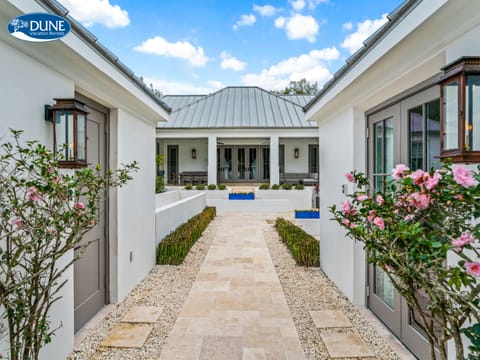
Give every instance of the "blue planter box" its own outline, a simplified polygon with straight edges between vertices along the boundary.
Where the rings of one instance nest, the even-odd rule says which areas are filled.
[[[297,212],[296,210],[295,214],[295,218],[298,219],[319,219],[320,217],[320,213],[315,211],[303,211]]]
[[[229,193],[229,200],[254,200],[254,193],[242,194]]]

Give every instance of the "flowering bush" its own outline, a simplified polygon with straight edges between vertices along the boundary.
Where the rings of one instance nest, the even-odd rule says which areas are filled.
[[[131,179],[130,173],[138,168],[135,162],[114,172],[106,171],[104,175],[98,165],[95,169],[84,168],[69,174],[60,171],[53,153],[37,142],[31,141],[24,145],[20,143],[21,131],[12,131],[13,141],[0,144],[0,304],[5,310],[0,313],[0,320],[7,323],[10,349],[9,359],[37,359],[40,349],[50,341],[59,325],[51,326],[48,314],[53,304],[61,298],[59,292],[66,282],[61,276],[77,258],[70,261],[63,256],[79,247],[80,255],[89,244],[80,243],[84,234],[95,226],[98,217],[99,203],[107,188],[121,186]]]
[[[467,321],[480,322],[479,305],[480,284],[478,280],[480,273],[479,251],[480,225],[477,220],[480,216],[480,174],[458,165],[444,164],[440,169],[427,172],[422,170],[411,171],[407,166],[400,164],[393,169],[390,180],[385,183],[385,192],[368,193],[369,181],[365,175],[354,171],[345,175],[347,180],[355,183],[357,189],[349,199],[342,202],[340,210],[335,205],[330,208],[335,220],[347,231],[348,236],[364,243],[364,248],[368,251],[369,261],[386,272],[393,285],[409,304],[411,319],[415,310],[416,321],[427,337],[431,346],[431,356],[433,360],[436,345],[442,359],[447,359],[445,345],[448,340],[454,339],[457,358],[464,359],[461,329]],[[446,263],[448,253],[456,254],[459,261],[452,265]],[[420,292],[429,299],[426,306],[421,300]]]

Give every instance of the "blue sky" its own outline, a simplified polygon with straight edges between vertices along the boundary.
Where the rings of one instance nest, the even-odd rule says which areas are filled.
[[[363,40],[386,21],[386,15],[401,4],[403,0],[268,0],[264,1],[242,0],[174,0],[169,1],[139,0],[59,0],[62,4],[108,48],[138,75],[166,94],[198,93],[205,94],[230,85],[255,85],[270,90],[282,89],[291,80],[306,78],[310,81],[317,81],[321,86],[361,45]]]

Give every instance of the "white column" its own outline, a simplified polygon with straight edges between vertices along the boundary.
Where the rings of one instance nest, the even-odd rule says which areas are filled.
[[[210,135],[212,136],[208,136],[208,184],[217,184],[217,137],[214,135]]]
[[[279,139],[278,135],[274,135],[270,136],[270,185],[277,184],[281,183],[280,182],[279,163]]]

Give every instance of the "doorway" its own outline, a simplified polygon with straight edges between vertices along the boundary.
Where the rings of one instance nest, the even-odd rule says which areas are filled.
[[[168,145],[167,148],[167,179],[168,184],[173,185],[177,185],[179,182],[178,158],[178,145]]]
[[[398,163],[408,164],[412,171],[421,168],[426,169],[433,165],[440,152],[439,139],[439,111],[438,86],[429,89],[407,98],[369,116],[367,122],[369,138],[368,143],[368,160],[369,178],[372,185],[372,192],[384,191],[392,169]],[[388,275],[381,269],[369,263],[368,272],[367,303],[370,310],[375,313],[384,324],[420,359],[427,359],[430,355],[428,342],[416,323],[415,314],[411,316],[409,307],[405,300],[394,287]],[[427,305],[427,298],[420,293],[418,298],[424,298]]]
[[[105,196],[103,196],[98,205],[99,213],[96,221],[97,223],[89,232],[85,234],[81,242],[74,250],[74,255],[77,256],[81,250],[81,246],[90,243],[79,260],[74,263],[74,330],[77,331],[101,309],[107,303],[106,294],[107,273],[106,269],[107,261],[106,246],[107,238],[106,234],[107,222],[107,209]],[[104,177],[107,161],[107,126],[106,128],[108,110],[90,106],[87,105],[87,161],[90,167],[94,168],[97,163],[101,165],[102,174]]]
[[[270,163],[269,159],[270,155],[270,151],[269,147],[261,146],[250,146],[234,145],[232,146],[222,145],[217,148],[217,174],[219,182],[236,183],[240,183],[268,181],[270,174]]]

